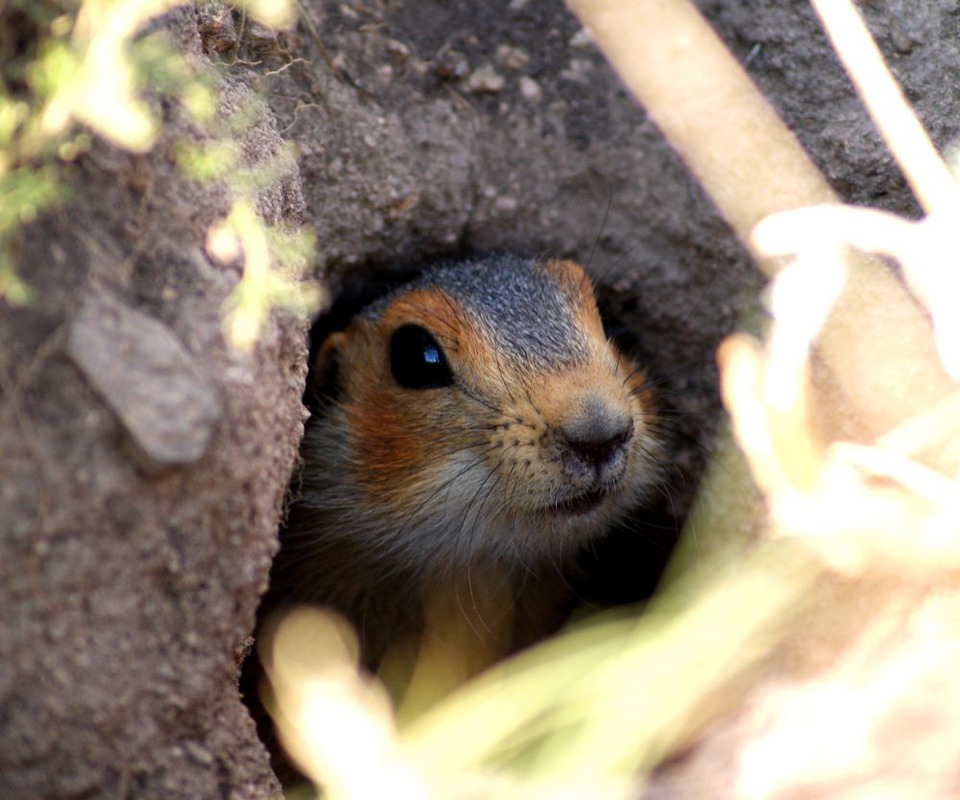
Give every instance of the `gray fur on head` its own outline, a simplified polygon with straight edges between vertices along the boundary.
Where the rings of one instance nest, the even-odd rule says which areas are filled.
[[[375,317],[398,296],[420,289],[435,288],[457,301],[468,315],[484,329],[501,350],[533,368],[546,369],[565,368],[588,358],[586,337],[575,322],[568,297],[559,290],[557,282],[538,262],[513,255],[498,255],[479,260],[459,263],[455,270],[444,264],[433,268],[418,279],[374,303],[363,312],[364,316]]]

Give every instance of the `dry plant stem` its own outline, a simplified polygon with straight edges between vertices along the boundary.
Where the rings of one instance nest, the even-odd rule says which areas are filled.
[[[335,64],[307,12],[302,3],[298,1],[297,6],[300,18],[307,30],[310,37],[331,73],[338,80],[345,82],[342,74]]]
[[[626,83],[692,171],[745,246],[756,256],[749,234],[755,224],[770,213],[838,200],[787,128],[692,4],[683,0],[567,0],[569,5]],[[954,387],[938,360],[927,320],[895,277],[873,259],[853,259],[848,285],[817,347],[835,385],[831,393],[849,407],[825,420],[828,435],[875,437],[945,397]],[[777,270],[777,263],[758,257],[761,268],[771,277]]]
[[[616,70],[699,180],[743,243],[747,244],[750,231],[766,214],[803,205],[837,202],[836,196],[793,136],[693,5],[683,0],[568,0],[569,7],[580,19]]]
[[[879,50],[860,15],[849,0],[810,0],[871,117],[880,131],[917,197],[928,213],[937,208],[956,209],[960,191],[947,168],[887,67]]]

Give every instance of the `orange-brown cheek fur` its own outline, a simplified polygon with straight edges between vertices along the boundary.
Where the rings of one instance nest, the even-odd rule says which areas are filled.
[[[648,428],[655,413],[654,395],[647,385],[647,375],[645,370],[637,369],[635,365],[624,358],[620,368],[626,380],[625,387],[630,393],[637,413],[641,413]]]
[[[372,502],[384,502],[400,510],[418,496],[418,489],[437,480],[435,473],[440,469],[438,456],[445,448],[444,436],[437,431],[452,427],[452,420],[444,420],[446,414],[437,398],[426,399],[402,390],[394,390],[379,396],[358,398],[349,408],[349,425],[356,431],[355,442],[359,484],[366,488]]]
[[[356,479],[369,496],[370,502],[401,515],[407,513],[444,479],[445,457],[471,444],[476,421],[468,418],[452,389],[407,389],[397,385],[391,376],[389,346],[392,332],[406,323],[425,326],[441,344],[452,366],[463,361],[462,311],[454,303],[437,292],[422,290],[401,298],[387,310],[381,320],[364,322],[351,331],[354,337],[350,351],[355,355],[350,363],[344,365],[345,393],[350,399],[346,407],[355,455]]]

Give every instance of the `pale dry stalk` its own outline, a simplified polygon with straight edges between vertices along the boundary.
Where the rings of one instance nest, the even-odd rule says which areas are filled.
[[[697,10],[687,0],[568,0],[568,5],[702,185],[739,238],[769,276],[775,275],[781,263],[763,258],[754,248],[749,233],[766,215],[794,208],[836,202],[835,195],[789,131]],[[872,258],[852,258],[847,285],[818,338],[817,350],[828,371],[822,386],[837,404],[836,409],[819,420],[828,436],[871,440],[947,397],[955,388],[938,359],[927,320],[897,278]]]

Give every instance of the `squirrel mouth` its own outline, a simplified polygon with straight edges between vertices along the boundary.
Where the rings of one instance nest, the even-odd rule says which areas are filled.
[[[555,504],[550,508],[554,513],[573,516],[586,514],[600,506],[609,494],[608,489],[600,488],[579,494]]]

